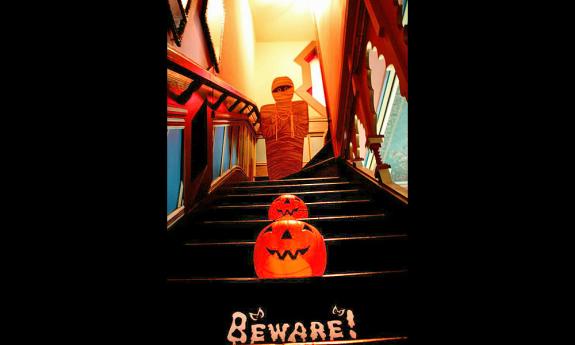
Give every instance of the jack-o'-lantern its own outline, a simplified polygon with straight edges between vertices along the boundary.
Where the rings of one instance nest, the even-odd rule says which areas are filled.
[[[326,246],[321,233],[314,227],[307,223],[293,219],[280,219],[265,227],[257,237],[254,250],[254,265],[256,273],[259,278],[291,278],[300,277],[321,276],[325,271],[327,260]]]
[[[303,200],[296,196],[291,194],[284,194],[275,199],[271,204],[268,213],[268,220],[275,220],[279,219],[283,217],[290,216],[296,219],[303,218],[307,218],[309,214],[308,209],[306,205]]]

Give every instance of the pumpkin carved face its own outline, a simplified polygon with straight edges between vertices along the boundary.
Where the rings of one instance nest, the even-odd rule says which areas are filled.
[[[275,220],[279,219],[283,217],[290,216],[296,219],[303,218],[307,218],[309,215],[308,209],[305,203],[298,197],[294,195],[290,194],[284,194],[275,199],[271,204],[268,213],[268,220]]]
[[[254,250],[254,264],[256,273],[259,278],[285,278],[319,276],[324,275],[327,259],[325,243],[322,236],[316,228],[304,222],[293,219],[281,219],[265,227],[260,233],[257,238]]]

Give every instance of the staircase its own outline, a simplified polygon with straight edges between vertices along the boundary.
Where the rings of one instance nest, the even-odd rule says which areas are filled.
[[[330,158],[307,167],[297,174],[281,180],[269,181],[243,182],[224,187],[196,212],[185,217],[169,231],[168,276],[168,302],[174,333],[193,342],[193,332],[211,333],[212,344],[232,344],[226,339],[232,320],[232,314],[237,311],[254,313],[261,307],[266,314],[260,322],[267,324],[301,322],[305,325],[315,321],[342,320],[342,339],[365,339],[367,344],[407,344],[407,275],[408,241],[406,225],[406,202],[360,174],[345,161]],[[308,204],[309,218],[301,219],[319,229],[325,240],[327,251],[327,267],[324,277],[294,279],[258,280],[253,269],[253,247],[260,230],[271,222],[266,219],[269,205],[277,196],[286,193],[295,194]],[[351,309],[355,317],[355,326],[336,314],[338,310]],[[191,320],[198,312],[205,317],[199,324]],[[250,343],[250,333],[248,324],[246,342]],[[310,342],[310,330],[307,325],[307,338]],[[267,337],[265,343],[274,343]]]

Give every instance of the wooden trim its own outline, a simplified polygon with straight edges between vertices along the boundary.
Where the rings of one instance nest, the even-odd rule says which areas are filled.
[[[168,46],[167,49],[168,69],[194,80],[194,83],[199,83],[208,87],[210,87],[222,93],[218,101],[217,101],[209,107],[215,110],[214,104],[222,105],[224,99],[228,97],[232,97],[237,100],[239,100],[245,105],[243,110],[249,106],[250,106],[256,116],[256,120],[252,126],[259,122],[260,117],[260,113],[256,103],[251,100],[229,84],[223,80],[205,70],[182,54]]]
[[[365,39],[365,32],[364,28],[367,24],[362,9],[362,1],[349,1],[344,19],[345,26],[342,39],[343,43],[341,53],[343,58],[340,76],[340,91],[339,100],[337,104],[337,122],[334,129],[331,134],[334,152],[335,157],[345,157],[349,144],[350,137],[347,137],[351,123],[350,119],[353,118],[352,110],[355,105],[355,93],[352,81],[353,72],[357,69],[356,63],[360,60],[358,56],[363,50],[358,48]]]
[[[396,337],[390,337],[368,338],[363,339],[341,340],[328,340],[324,341],[302,342],[294,342],[288,344],[297,345],[351,345],[360,344],[375,343],[380,344],[389,341],[394,342],[404,340],[408,340],[408,336],[400,336]],[[279,343],[263,343],[260,345],[274,345]]]
[[[193,80],[185,90],[175,97],[174,96],[174,100],[178,103],[183,105],[183,104],[187,103],[192,96],[194,92],[195,92],[201,88],[202,84],[199,80]]]
[[[325,164],[331,161],[335,161],[336,159],[335,157],[331,157],[324,160],[307,167],[301,169],[300,172],[303,172],[308,171],[315,168],[320,165]]]
[[[378,235],[356,236],[342,237],[324,238],[324,242],[328,243],[333,242],[351,241],[392,240],[400,239],[404,238],[408,238],[408,234],[391,234],[387,235]],[[198,247],[221,246],[247,246],[254,245],[256,241],[228,241],[226,242],[185,242],[184,245],[191,247]],[[262,205],[262,208],[268,208],[270,205]],[[308,205],[310,203],[305,203]]]
[[[284,281],[292,279],[293,278],[269,278],[263,279],[255,277],[211,277],[207,278],[187,277],[170,277],[166,280],[170,283],[186,283],[200,281],[250,281],[261,282],[262,280],[275,281],[283,280]],[[397,270],[351,272],[326,274],[320,277],[314,277],[298,278],[300,279],[311,280],[331,278],[344,277],[373,276],[382,276],[390,274],[408,274],[408,269],[399,269]],[[331,341],[327,344],[337,344],[335,341]],[[289,343],[294,345],[299,343]],[[311,344],[318,344],[317,342]]]
[[[408,204],[408,194],[406,189],[396,184],[392,184],[380,183],[375,177],[374,172],[364,167],[358,168],[351,162],[347,160],[344,160],[344,164],[349,168],[352,169],[367,180],[375,185],[380,188],[383,189],[392,195],[405,204]]]
[[[255,129],[251,125],[245,115],[241,114],[220,114],[216,113],[216,117],[213,120],[213,125],[235,125],[238,123],[242,123],[239,125],[245,125],[249,130],[249,135],[255,138],[257,135]]]
[[[188,114],[188,109],[186,108],[181,108],[173,106],[169,106],[167,107],[168,111],[168,114],[171,115],[184,116]]]
[[[168,61],[185,69],[189,73],[180,73],[191,78],[201,78],[202,83],[219,91],[230,94],[237,99],[240,98],[245,102],[255,105],[253,101],[244,95],[235,88],[220,78],[210,73],[188,58],[168,45],[167,50],[167,55]],[[188,76],[191,72],[192,76]],[[170,68],[170,63],[167,67]]]
[[[185,206],[183,205],[178,208],[170,213],[167,217],[167,227],[168,229],[180,219],[184,216],[185,212]]]
[[[234,108],[235,109],[241,101],[242,100],[238,98],[228,109],[228,111],[232,112]]]
[[[382,18],[383,10],[381,5],[379,1],[365,0],[364,2],[370,17],[370,21],[374,29],[375,33],[379,36],[384,36],[384,26]]]
[[[400,25],[401,19],[393,1],[363,0],[370,19],[371,24],[368,28],[367,33],[370,41],[378,47],[379,53],[384,55],[386,60],[386,64],[393,64],[400,81],[400,85],[401,95],[408,99],[408,48],[405,41],[404,28]]]
[[[330,104],[330,98],[335,96],[330,96],[327,91],[328,87],[325,76],[326,76],[324,61],[320,42],[319,37],[318,24],[315,15],[312,16],[314,23],[314,32],[317,39],[316,44],[316,50],[318,57],[320,61],[320,70],[321,70],[325,101],[326,105],[325,107],[326,111],[326,115],[328,123],[328,129],[325,134],[330,136],[330,140],[331,139],[335,136],[329,133],[334,133],[334,128],[332,128],[332,115],[330,115],[332,110]],[[338,152],[335,146],[335,141],[331,140],[330,143],[334,152],[337,156]],[[345,5],[345,12],[347,13],[349,6],[348,2]],[[342,65],[344,62],[342,59]]]
[[[237,173],[241,173],[245,178],[247,181],[247,175],[244,171],[239,165],[235,165],[230,169],[216,179],[212,182],[208,193],[212,193],[219,188],[227,183],[229,179],[233,177],[233,175]]]
[[[327,118],[327,111],[325,106],[320,103],[310,94],[306,91],[311,87],[313,87],[311,76],[311,68],[310,64],[305,58],[314,50],[320,62],[320,72],[321,70],[321,60],[318,51],[316,41],[311,41],[300,53],[294,60],[295,62],[299,64],[302,70],[302,85],[295,90],[295,93],[303,99],[306,103],[323,116]],[[324,76],[322,73],[322,88]],[[325,88],[324,90],[324,99],[325,97]]]
[[[217,101],[213,104],[211,106],[212,109],[215,110],[221,105],[228,96],[226,93],[222,93]]]
[[[230,147],[227,145],[227,138],[228,128],[230,127],[229,124],[225,124],[227,125],[220,125],[220,127],[223,127],[224,133],[223,131],[222,148],[222,153],[220,158],[220,162],[219,167],[220,165],[220,170],[219,177],[221,177],[224,172],[224,157],[226,156],[225,151]],[[229,151],[228,154],[228,159],[230,158],[229,155]],[[215,128],[215,123],[214,126]],[[227,169],[230,170],[232,169]]]

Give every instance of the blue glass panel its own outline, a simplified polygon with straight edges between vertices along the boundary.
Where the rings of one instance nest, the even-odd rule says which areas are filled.
[[[168,128],[167,139],[167,210],[168,214],[176,209],[178,205],[178,199],[180,190],[181,176],[182,143],[182,137],[183,129]]]
[[[408,178],[408,104],[404,97],[401,97],[398,91],[393,103],[389,121],[386,129],[384,142],[381,148],[381,152],[383,161],[391,165],[391,177],[394,182],[407,182]]]
[[[233,165],[231,166],[239,164],[237,163],[238,159],[237,150],[238,133],[239,127],[235,126],[234,128],[233,126],[233,136],[231,136],[232,140],[232,152],[231,163]]]
[[[403,4],[402,5],[402,17],[405,16],[405,11],[407,6],[408,0],[404,0]]]
[[[230,127],[226,125],[225,129],[223,151],[222,168],[222,172],[223,172],[227,171],[230,167]]]
[[[380,97],[378,101],[378,105],[376,111],[376,118],[379,119],[381,115],[382,116],[384,115],[385,111],[385,107],[383,107],[383,101],[386,93],[386,89],[390,80],[389,81],[391,72],[390,70],[386,70],[385,75],[383,79],[383,83],[382,90],[380,94]],[[378,131],[380,130],[378,127]]]
[[[364,159],[363,166],[369,168],[368,166],[371,153],[370,149],[369,148],[366,150],[366,154]]]
[[[220,176],[221,164],[223,140],[224,138],[224,131],[225,127],[221,126],[215,126],[214,129],[214,133],[213,156],[213,163],[212,180],[214,180]]]

